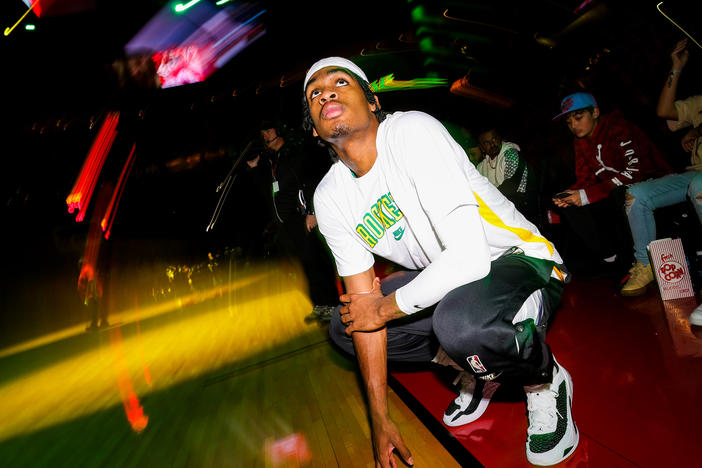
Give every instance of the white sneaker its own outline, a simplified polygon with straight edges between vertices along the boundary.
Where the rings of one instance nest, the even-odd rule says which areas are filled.
[[[554,358],[554,368],[552,382],[538,391],[526,391],[529,426],[527,432],[526,453],[528,461],[533,464],[543,466],[553,465],[566,459],[573,453],[579,442],[579,433],[573,420],[571,410],[572,404],[573,386],[572,379],[567,370],[558,364]]]
[[[692,325],[698,326],[702,326],[702,304],[701,304],[690,314],[689,319],[689,323]]]
[[[459,395],[449,406],[445,412],[443,418],[443,422],[448,426],[454,427],[470,423],[478,419],[485,411],[494,393],[500,384],[494,381],[488,381],[481,379],[476,379],[473,375],[465,371],[461,371],[455,381],[454,384],[460,380],[460,391]]]

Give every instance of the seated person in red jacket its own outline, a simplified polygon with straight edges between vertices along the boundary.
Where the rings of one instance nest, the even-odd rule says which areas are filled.
[[[594,96],[588,93],[579,92],[562,99],[561,112],[553,120],[564,120],[574,137],[575,183],[568,189],[554,196],[553,202],[562,209],[562,215],[583,244],[600,260],[609,263],[617,261],[620,266],[629,265],[632,260],[633,244],[624,211],[624,200],[627,187],[647,179],[660,177],[670,172],[670,168],[659,151],[641,129],[623,118],[618,111],[602,115]]]

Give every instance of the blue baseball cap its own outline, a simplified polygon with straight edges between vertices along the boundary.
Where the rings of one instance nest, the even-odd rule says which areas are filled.
[[[591,107],[599,107],[593,95],[582,92],[578,92],[565,97],[561,102],[560,109],[561,107],[561,113],[554,117],[553,120],[558,120],[570,112]]]

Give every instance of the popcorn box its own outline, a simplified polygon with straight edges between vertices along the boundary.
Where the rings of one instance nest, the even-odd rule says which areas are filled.
[[[658,285],[662,300],[676,299],[695,296],[691,281],[691,278],[681,240],[677,239],[666,238],[653,241],[648,246],[648,252],[651,263],[654,276]]]

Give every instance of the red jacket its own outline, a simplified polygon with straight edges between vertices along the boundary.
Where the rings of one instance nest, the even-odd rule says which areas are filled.
[[[617,110],[609,114],[600,116],[599,121],[591,135],[585,138],[574,139],[576,181],[570,189],[584,189],[590,203],[606,198],[616,186],[629,185],[653,178],[657,178],[670,173],[671,169],[661,153],[640,128],[623,118]]]

